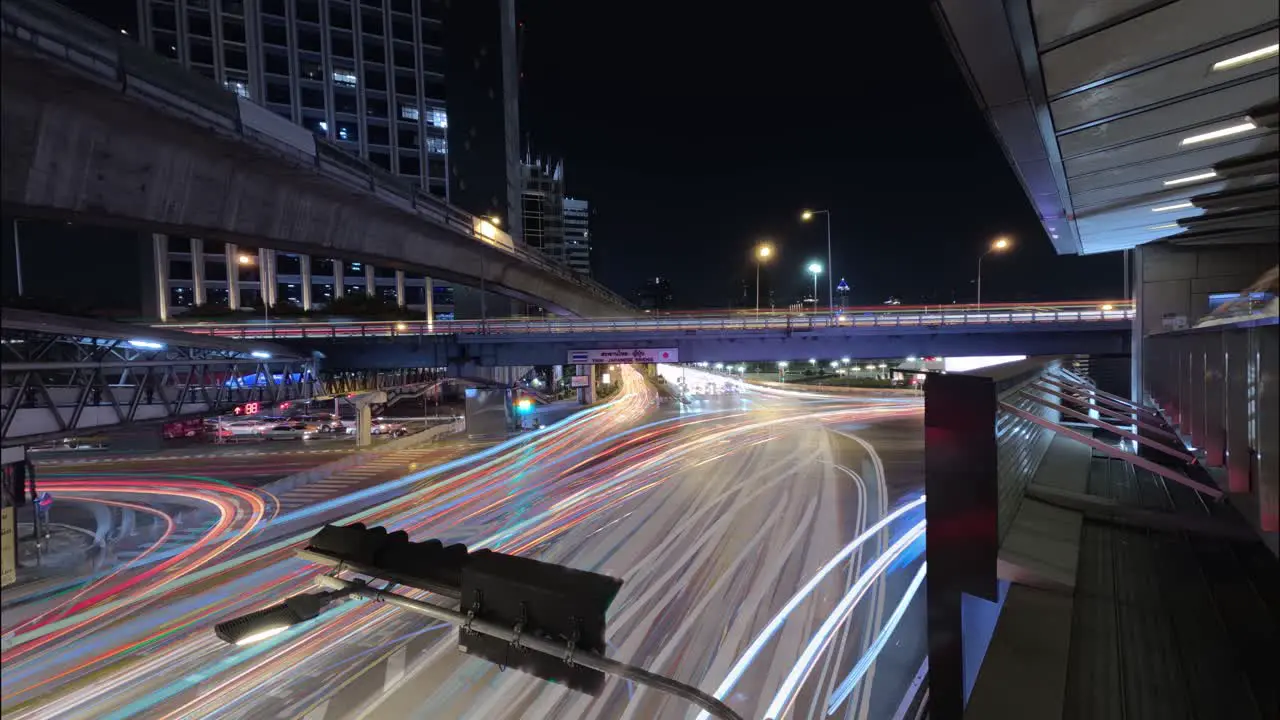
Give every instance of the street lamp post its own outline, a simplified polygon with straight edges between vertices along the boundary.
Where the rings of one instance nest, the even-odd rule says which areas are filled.
[[[982,260],[989,254],[993,252],[1002,252],[1010,247],[1010,241],[1006,238],[1001,237],[992,242],[988,249],[980,255],[978,262],[977,285],[977,308],[981,309],[982,266]]]
[[[269,327],[269,308],[267,300],[267,281],[264,274],[267,268],[259,268],[259,276],[260,296],[262,300],[264,308],[264,327]],[[247,254],[242,254],[238,256],[238,263],[241,265],[253,265],[254,261],[253,257]]]
[[[813,287],[815,306],[815,311],[816,313],[819,307],[818,286],[817,284],[819,275],[821,274],[823,269],[821,264],[817,262],[811,262],[808,266],[807,270],[813,275]]]
[[[756,319],[759,320],[760,304],[760,270],[762,262],[770,257],[773,252],[772,246],[766,243],[762,243],[756,249],[755,255],[756,261]]]
[[[825,216],[827,241],[828,259],[827,265],[830,270],[833,266],[830,214],[829,210],[804,210],[802,214],[802,220],[807,221],[811,220],[816,215],[821,214]],[[828,295],[829,303],[834,304],[834,294],[832,284],[832,276],[830,273],[828,279],[829,291]],[[817,298],[815,289],[815,309],[816,311]]]

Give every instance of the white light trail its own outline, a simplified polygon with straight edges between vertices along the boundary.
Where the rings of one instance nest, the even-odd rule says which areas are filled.
[[[828,701],[827,714],[832,715],[851,693],[875,661],[894,632],[926,576],[927,563],[922,563],[911,583],[899,602],[896,608],[870,648],[860,659],[853,669],[832,694]]]
[[[826,576],[858,548],[890,524],[917,507],[923,506],[927,498],[923,496],[897,509],[869,528],[847,545],[821,568],[807,583],[790,598],[785,606],[773,617],[739,659],[713,694],[718,699],[723,700],[730,692],[763,647],[781,627],[786,618],[817,586]],[[708,720],[710,714],[704,711],[697,716],[697,720]],[[917,527],[923,528],[923,521]]]
[[[783,715],[801,684],[812,669],[819,655],[831,639],[835,630],[874,582],[880,578],[890,564],[912,544],[924,535],[926,524],[922,520],[898,540],[865,571],[819,628],[776,693],[763,717],[775,720]]]

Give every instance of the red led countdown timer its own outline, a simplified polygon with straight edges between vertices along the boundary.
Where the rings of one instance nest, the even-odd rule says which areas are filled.
[[[233,413],[238,416],[244,416],[256,414],[265,409],[269,408],[269,405],[265,406],[261,403],[257,402],[251,402],[234,407]],[[279,410],[288,410],[291,406],[291,402],[281,402],[278,407]]]

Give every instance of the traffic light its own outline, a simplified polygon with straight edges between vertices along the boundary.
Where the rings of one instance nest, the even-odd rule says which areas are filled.
[[[467,561],[467,548],[463,545],[457,544],[446,546],[434,539],[421,542],[411,542],[404,531],[387,532],[383,527],[366,528],[361,522],[346,526],[326,525],[313,537],[306,551],[340,561],[348,568],[358,573],[441,594],[455,599],[460,597],[462,567]]]
[[[523,415],[531,413],[535,407],[535,403],[534,399],[528,396],[520,396],[515,400],[514,405],[516,412]]]
[[[482,549],[471,554],[462,571],[462,594],[460,610],[483,620],[514,628],[521,634],[536,635],[565,646],[565,653],[558,656],[518,647],[504,639],[463,630],[459,635],[459,649],[506,667],[511,667],[595,696],[603,689],[604,675],[599,671],[569,662],[573,650],[604,654],[605,613],[622,585],[622,581],[602,575]]]

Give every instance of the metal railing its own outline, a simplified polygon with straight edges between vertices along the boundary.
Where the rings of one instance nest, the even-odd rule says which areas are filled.
[[[40,0],[6,0],[0,7],[0,28],[6,41],[19,42],[47,57],[51,57],[160,107],[167,114],[178,116],[224,134],[229,134],[297,162],[307,152],[285,148],[242,123],[238,96],[217,83],[149,50],[129,39],[52,2]],[[475,231],[475,217],[425,192],[420,184],[406,181],[324,139],[315,137],[316,151],[304,159],[321,174],[367,193],[427,221],[445,227],[534,266],[597,297],[627,309],[631,305],[624,298],[534,250],[494,242]]]
[[[808,332],[873,328],[948,328],[1074,324],[1122,323],[1132,319],[1132,306],[1119,306],[1109,309],[1048,305],[993,308],[870,310],[832,314],[747,313],[687,314],[664,317],[575,319],[565,318],[503,318],[486,320],[420,321],[350,321],[211,323],[169,323],[160,327],[222,337],[248,339],[279,338],[330,338],[419,336],[428,334],[445,335],[550,335],[607,332],[660,332],[687,333],[722,331],[763,331]]]

